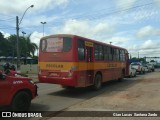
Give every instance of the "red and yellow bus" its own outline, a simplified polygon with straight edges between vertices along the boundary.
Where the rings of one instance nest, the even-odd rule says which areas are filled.
[[[43,83],[48,83],[59,84],[65,87],[85,87],[90,86],[92,85],[95,89],[99,89],[101,86],[103,82],[115,79],[121,79],[125,76],[128,76],[129,73],[128,54],[127,50],[123,48],[100,42],[79,36],[75,35],[65,34],[58,34],[56,35],[52,35],[44,37],[40,40],[40,44],[38,68],[39,68],[38,75],[39,81]]]

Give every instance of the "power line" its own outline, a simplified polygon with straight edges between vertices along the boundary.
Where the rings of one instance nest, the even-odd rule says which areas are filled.
[[[10,27],[0,27],[0,29],[9,29],[7,30],[11,29],[9,30],[14,29],[15,30],[17,28],[13,27],[8,28]]]
[[[77,16],[76,14],[76,16],[72,15],[68,15],[67,17],[75,19],[89,17],[89,16],[98,15],[102,13],[104,11],[112,11],[111,13],[112,15],[113,10],[114,11],[116,10],[112,8],[114,7],[109,7],[111,8],[97,10],[95,11],[91,11],[92,13],[91,15],[90,13],[88,14],[83,13]],[[125,11],[127,7],[127,10],[133,9],[139,7],[145,6],[153,4],[153,2],[149,2],[151,3],[141,4],[143,5],[137,5],[133,7],[129,8],[128,7],[129,4],[123,4],[119,5],[124,7],[124,9],[122,10],[118,10],[118,7],[116,11],[116,12],[119,11],[117,12],[122,12],[125,8]],[[66,19],[66,16],[62,17],[59,19]]]
[[[70,18],[77,19],[87,18],[89,20],[93,20],[98,18],[107,17],[109,16],[107,15],[110,15],[123,12],[126,11],[128,11],[132,9],[140,8],[146,6],[152,5],[153,3],[154,2],[149,2],[151,3],[147,3],[142,5],[137,5],[133,7],[129,8],[125,8],[125,6],[124,9],[120,10],[113,10],[113,8],[111,9],[110,7],[109,11],[110,10],[109,12],[104,12],[104,10],[108,11],[108,9],[104,9],[99,10],[94,12],[93,14],[89,14],[76,16],[69,16]],[[23,29],[38,28],[41,26],[29,26],[31,27],[21,27],[21,29],[24,28]],[[0,19],[0,21],[12,21],[16,19],[12,17],[13,18],[4,19]],[[67,18],[64,17],[62,17],[58,19],[64,20]],[[53,26],[50,26],[54,24],[49,24],[45,27],[51,27]],[[62,21],[55,21],[57,22],[53,22],[56,23],[62,23]],[[8,28],[3,27],[1,28],[0,29],[10,29]],[[128,5],[126,4],[125,4],[126,6]],[[124,4],[122,5],[124,6]]]
[[[78,19],[87,18],[89,20],[93,20],[98,18],[107,17],[109,16],[107,15],[110,15],[123,12],[126,11],[128,11],[132,9],[140,8],[146,6],[152,5],[153,3],[154,2],[149,2],[151,3],[147,3],[142,5],[137,5],[133,7],[129,8],[125,8],[124,6],[124,9],[120,10],[113,10],[113,8],[110,8],[110,10],[109,8],[110,12],[105,13],[107,12],[101,12],[105,10],[108,11],[108,9],[104,9],[103,9],[96,11],[92,14],[88,14],[84,15],[83,13],[83,15],[75,16],[68,16],[73,19]],[[41,26],[31,26],[29,27],[20,27],[23,29],[38,28]],[[53,24],[49,24],[45,27],[50,28],[51,28]],[[58,19],[64,20],[67,18],[64,17],[62,17]],[[53,22],[56,23],[63,23],[63,21],[55,21],[57,22]],[[127,5],[126,6],[129,4],[122,4],[123,6]]]
[[[98,11],[100,12],[94,12],[93,14],[89,14],[76,16],[69,16],[70,19],[80,19],[84,18],[82,19],[87,18],[89,20],[93,20],[99,18],[97,19],[104,17],[102,18],[107,17],[109,16],[107,15],[110,15],[120,13],[126,11],[128,11],[132,9],[140,8],[146,6],[152,5],[153,3],[152,1],[151,3],[143,4],[144,5],[139,5],[129,8],[125,8],[121,10],[117,10],[109,9],[112,11],[105,13],[107,12],[103,12],[103,13],[99,11],[103,11],[101,10]],[[58,19],[64,20],[67,18],[64,17],[62,17]],[[56,23],[60,23],[63,21],[55,21],[57,22],[53,22]],[[49,25],[54,25],[52,24],[47,24]],[[102,10],[104,11],[104,9]],[[50,27],[52,26],[48,26]]]
[[[0,19],[0,21],[5,21],[6,22],[11,21],[15,21],[15,18],[10,18],[6,19]]]

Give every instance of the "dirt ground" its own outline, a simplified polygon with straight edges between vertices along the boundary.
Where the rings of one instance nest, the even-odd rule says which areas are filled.
[[[109,87],[106,91],[99,95],[90,99],[84,101],[78,104],[72,106],[66,109],[68,111],[160,111],[160,70],[156,70],[155,72],[147,73],[144,75],[138,75],[137,77],[133,78],[127,78],[123,81],[120,83],[110,82],[112,83],[106,83],[110,85],[104,85],[104,87]],[[81,119],[86,119],[84,120],[91,119],[96,119],[100,120],[111,119],[119,120],[120,119],[124,119],[128,120],[129,119],[133,120],[138,119],[136,120],[143,119],[148,119],[146,120],[155,119],[160,120],[160,117],[109,117],[92,117],[94,118],[88,117],[75,117],[77,118],[71,117],[63,118],[66,119],[72,120],[76,119],[78,120]],[[52,118],[47,118],[50,119],[55,119],[59,120],[60,119],[64,119],[61,117]]]

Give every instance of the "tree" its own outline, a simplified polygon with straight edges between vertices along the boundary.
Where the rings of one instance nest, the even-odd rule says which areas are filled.
[[[4,39],[4,35],[0,32],[0,56],[9,56],[10,55],[12,50],[11,49],[9,46],[9,42],[5,37]]]
[[[21,57],[25,57],[29,56],[30,57],[34,57],[34,55],[35,51],[39,48],[38,47],[35,43],[32,43],[30,38],[31,34],[26,37],[20,36],[19,39],[19,49],[20,55]],[[12,55],[17,56],[16,47],[17,36],[15,35],[10,35],[12,36],[8,37],[9,45],[10,49],[11,47],[14,54]]]
[[[8,41],[8,45],[12,52],[12,55],[10,55],[14,57],[17,56],[16,47],[16,42],[17,38],[16,35],[12,35],[7,38]]]
[[[150,62],[155,62],[155,60],[151,60]]]
[[[38,51],[38,47],[35,43],[31,42],[31,38],[30,40],[31,35],[32,34],[29,35],[25,38],[26,40],[27,54],[32,55],[30,56],[34,57],[34,54],[37,49]]]

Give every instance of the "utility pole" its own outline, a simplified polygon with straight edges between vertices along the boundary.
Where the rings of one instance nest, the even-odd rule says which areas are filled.
[[[17,15],[16,17],[16,29],[17,39],[16,44],[17,42],[16,46],[17,50],[17,70],[21,69],[20,68],[20,58],[19,45],[19,19]]]
[[[23,14],[21,20],[20,18],[20,22],[18,16],[16,16],[16,29],[17,39],[17,43],[16,41],[17,45],[16,43],[17,51],[17,70],[20,70],[20,57],[19,44],[19,27],[23,19],[25,14],[29,8],[33,8],[35,6],[33,5],[32,5],[28,7]]]

